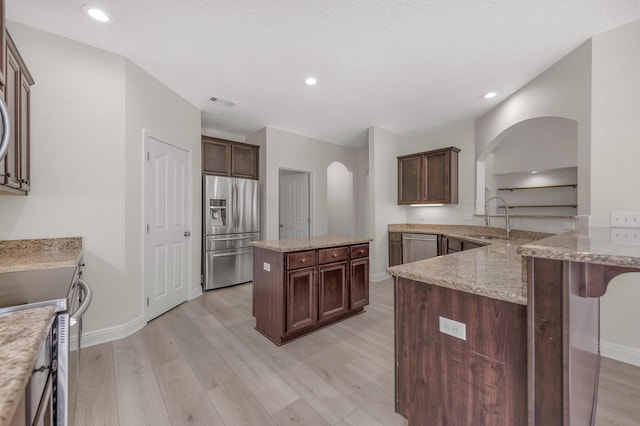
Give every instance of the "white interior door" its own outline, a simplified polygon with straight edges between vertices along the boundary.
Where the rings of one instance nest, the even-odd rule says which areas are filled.
[[[281,173],[279,177],[279,224],[280,228],[279,239],[304,238],[309,237],[310,229],[309,186],[309,173],[304,172],[292,173]]]
[[[145,138],[147,157],[145,174],[146,218],[145,260],[146,320],[148,321],[187,300],[188,296],[189,270],[191,263],[190,224],[191,212],[190,153],[161,141],[146,133]]]

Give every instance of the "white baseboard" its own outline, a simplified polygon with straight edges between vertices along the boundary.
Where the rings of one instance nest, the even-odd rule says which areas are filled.
[[[192,288],[189,301],[190,300],[192,300],[202,295],[203,294],[203,290],[201,285],[197,285],[199,286],[196,288]]]
[[[600,348],[601,356],[640,367],[640,349],[637,348],[619,345],[610,342],[600,341]]]
[[[388,274],[384,272],[382,273],[374,274],[370,274],[370,278],[369,276],[370,281],[374,282],[378,282],[383,281],[392,277]]]
[[[82,338],[82,346],[83,348],[92,346],[124,338],[143,328],[147,324],[142,315],[125,324],[94,331],[83,333]],[[72,340],[69,344],[73,344]]]

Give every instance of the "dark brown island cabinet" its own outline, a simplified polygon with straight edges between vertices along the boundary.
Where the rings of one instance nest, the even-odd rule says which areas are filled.
[[[389,237],[389,267],[399,265],[403,263],[402,252],[403,247],[402,244],[402,232],[389,232],[388,239]]]
[[[1,50],[4,55],[2,77],[2,94],[6,105],[10,123],[10,134],[9,145],[6,156],[0,164],[2,168],[0,174],[0,193],[25,195],[31,190],[30,173],[30,89],[34,81],[27,67],[9,34],[2,30],[3,34]]]
[[[253,313],[256,319],[256,329],[277,345],[281,345],[291,340],[330,324],[356,314],[361,313],[369,302],[369,243],[357,244],[289,252],[285,252],[254,247]]]
[[[422,204],[458,204],[458,156],[461,149],[454,147],[440,149],[397,157],[398,161],[398,205]]]
[[[398,277],[395,287],[396,372],[396,412],[405,417],[410,425],[476,425],[511,426],[527,424],[527,353],[526,306]],[[440,317],[453,318],[466,325],[465,340],[440,332]]]
[[[209,175],[226,176],[259,180],[259,146],[237,142],[206,136],[202,136],[202,174]]]

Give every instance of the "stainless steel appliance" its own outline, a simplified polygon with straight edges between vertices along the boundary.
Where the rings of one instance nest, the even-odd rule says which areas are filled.
[[[0,161],[3,160],[7,152],[10,142],[10,121],[4,100],[0,99],[0,121],[2,125],[0,140]]]
[[[203,271],[202,285],[204,290],[209,290],[252,281],[253,277],[253,250],[249,245],[250,241],[260,240],[259,195],[259,188],[257,180],[212,176],[203,176],[203,257],[202,261]]]
[[[437,235],[423,234],[403,233],[402,236],[403,258],[403,263],[408,263],[438,256],[438,239]]]
[[[51,374],[51,410],[43,413],[51,412],[50,424],[65,426],[73,424],[79,363],[79,353],[82,322],[82,317],[91,303],[92,295],[90,287],[80,278],[82,265],[65,267],[4,273],[0,273],[0,314],[11,312],[18,310],[52,305],[56,307],[56,316],[49,345],[43,352],[51,354],[50,370]]]

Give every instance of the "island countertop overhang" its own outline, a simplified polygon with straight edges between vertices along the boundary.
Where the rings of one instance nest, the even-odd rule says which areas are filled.
[[[372,241],[372,239],[349,236],[330,235],[318,236],[305,238],[276,240],[254,241],[249,244],[251,246],[268,250],[282,253],[317,249],[335,247],[349,245],[363,244]]]

